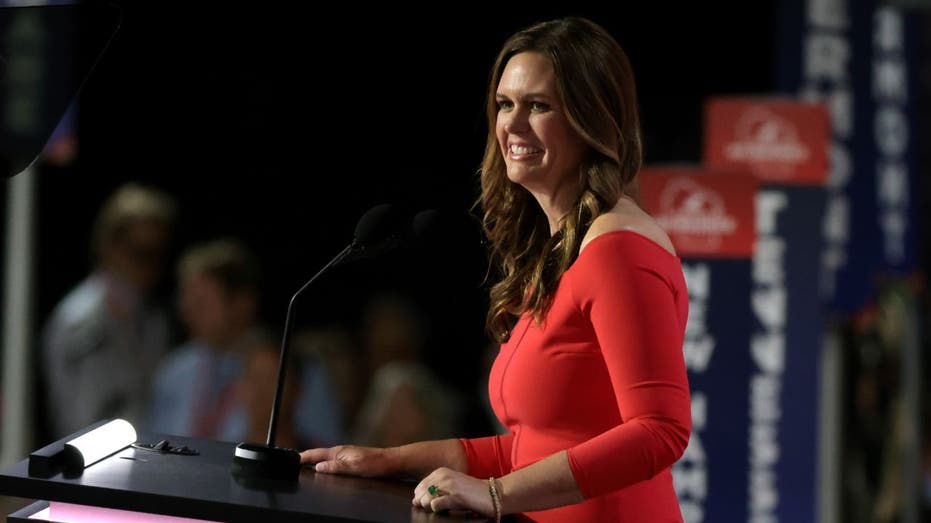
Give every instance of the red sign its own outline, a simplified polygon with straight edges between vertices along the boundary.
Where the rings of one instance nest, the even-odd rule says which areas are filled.
[[[645,167],[639,174],[641,201],[644,209],[653,216],[669,235],[679,255],[683,257],[722,258],[752,258],[755,235],[755,199],[759,182],[745,172],[722,172],[696,167]]]
[[[829,152],[831,137],[829,114],[823,105],[803,102],[787,98],[714,98],[707,103],[705,109],[704,163],[711,167],[741,167],[749,171],[763,181],[781,183],[811,185],[823,185],[829,173]]]

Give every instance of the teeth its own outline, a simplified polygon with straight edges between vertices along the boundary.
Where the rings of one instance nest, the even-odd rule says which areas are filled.
[[[539,148],[530,147],[526,146],[510,145],[510,152],[514,154],[522,155],[536,153],[543,151]]]

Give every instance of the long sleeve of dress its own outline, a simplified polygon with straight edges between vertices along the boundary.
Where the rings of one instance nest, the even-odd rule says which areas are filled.
[[[596,238],[585,249],[576,263],[584,264],[584,270],[576,272],[571,282],[571,295],[583,315],[589,318],[605,361],[622,422],[597,436],[577,444],[568,450],[570,467],[583,495],[589,498],[620,489],[651,477],[670,466],[683,452],[688,442],[691,424],[689,390],[682,352],[682,343],[687,312],[687,299],[678,259],[644,237],[630,233],[625,235],[610,234]]]

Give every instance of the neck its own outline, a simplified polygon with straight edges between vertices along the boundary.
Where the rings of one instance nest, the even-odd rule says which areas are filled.
[[[558,231],[561,223],[565,215],[571,210],[575,195],[570,195],[565,191],[557,191],[550,193],[535,192],[530,191],[538,203],[547,218],[551,235]]]

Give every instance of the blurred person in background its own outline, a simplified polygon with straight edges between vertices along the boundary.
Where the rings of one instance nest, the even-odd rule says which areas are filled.
[[[179,295],[179,313],[188,333],[188,341],[172,353],[160,364],[155,377],[148,429],[161,434],[189,436],[218,440],[264,442],[277,378],[279,345],[260,320],[261,272],[258,260],[252,251],[240,241],[232,239],[217,239],[186,249],[178,265]],[[297,355],[290,363],[285,391],[288,407],[282,407],[277,445],[296,444],[329,444],[343,435],[339,429],[339,405],[330,380],[317,361],[296,350]]]
[[[183,254],[178,265],[179,313],[188,335],[188,341],[175,350],[160,364],[156,373],[148,429],[159,433],[236,441],[246,434],[246,422],[236,387],[244,372],[246,351],[262,340],[264,335],[259,318],[260,290],[260,271],[256,258],[241,242],[231,239],[218,239],[188,248]]]
[[[422,357],[426,338],[422,317],[415,304],[401,295],[388,292],[377,295],[370,300],[365,310],[362,331],[362,346],[369,378],[352,437],[353,443],[381,447],[396,446],[423,440],[453,437],[460,428],[460,401],[453,390],[446,386],[424,362]]]
[[[331,445],[347,439],[352,424],[358,414],[364,392],[365,372],[360,370],[363,366],[360,362],[358,344],[354,343],[352,334],[345,325],[335,323],[328,325],[303,328],[295,332],[291,349],[295,354],[301,374],[295,417],[295,425],[303,440],[314,442],[318,445]]]
[[[329,338],[329,333],[317,330],[307,330],[294,336],[287,366],[276,433],[276,446],[299,449],[309,445],[330,445],[345,438],[346,431],[343,422],[345,414],[342,392],[331,360],[318,351],[328,352],[340,349],[338,336]],[[244,410],[246,432],[240,440],[262,444],[266,441],[274,395],[276,391],[281,349],[280,340],[264,336],[246,350],[245,367],[240,383],[239,398]]]
[[[246,423],[246,432],[241,439],[252,443],[262,443],[266,442],[273,401],[276,392],[280,355],[280,351],[276,340],[270,338],[258,339],[245,353],[245,368],[239,384],[239,400],[243,406]],[[299,378],[303,375],[299,358],[291,357],[286,363],[288,367],[283,386],[276,431],[275,444],[280,447],[298,449],[309,443],[299,438],[295,422],[295,407],[300,395]]]
[[[901,381],[902,357],[906,334],[907,303],[910,292],[904,286],[884,281],[878,287],[875,299],[856,315],[846,334],[846,349],[849,355],[845,359],[847,396],[853,399],[846,407],[842,468],[843,521],[851,523],[891,523],[901,520],[907,501],[908,492],[903,471],[907,448],[910,443],[908,434],[914,421],[909,419],[903,385]]]
[[[57,304],[45,325],[42,336],[42,382],[46,392],[48,425],[53,437],[58,439],[105,418],[123,418],[132,423],[144,421],[153,369],[170,348],[170,317],[167,308],[154,299],[154,291],[162,276],[177,215],[176,203],[167,194],[150,187],[129,183],[119,188],[105,201],[96,219],[92,234],[93,272],[72,290]]]

